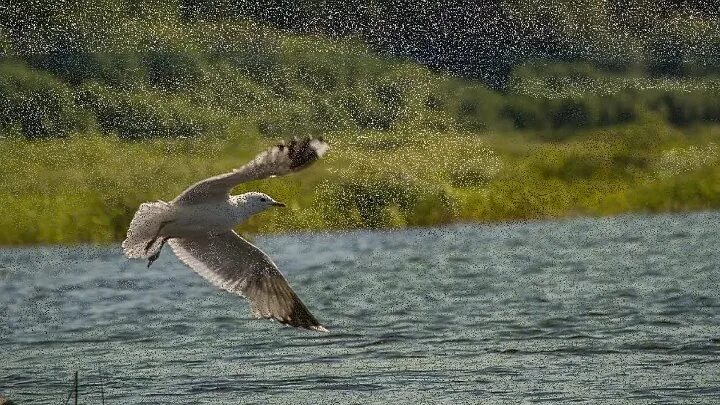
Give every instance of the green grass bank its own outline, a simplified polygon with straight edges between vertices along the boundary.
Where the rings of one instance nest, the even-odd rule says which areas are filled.
[[[257,216],[239,230],[254,233],[437,225],[465,221],[487,222],[589,215],[611,215],[628,212],[666,212],[720,208],[720,126],[698,126],[679,129],[654,118],[631,124],[559,134],[555,131],[494,132],[372,131],[327,133],[332,149],[325,159],[303,173],[241,185],[234,192],[261,190],[288,204],[288,209],[270,211]],[[3,168],[0,177],[0,245],[72,243],[109,243],[122,240],[135,209],[144,201],[160,199],[169,200],[193,182],[242,164],[273,141],[265,137],[244,135],[178,139],[163,138],[129,141],[105,134],[76,133],[64,138],[29,141],[18,136],[0,139]]]

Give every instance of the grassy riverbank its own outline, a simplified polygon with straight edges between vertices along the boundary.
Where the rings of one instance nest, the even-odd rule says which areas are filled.
[[[561,141],[557,132],[514,132],[459,133],[361,131],[357,133],[329,133],[332,150],[324,160],[304,173],[240,186],[236,191],[261,190],[288,204],[290,208],[263,213],[242,227],[242,231],[263,232],[445,224],[457,221],[499,221],[532,218],[553,218],[577,215],[611,215],[626,212],[661,212],[720,208],[720,127],[690,127],[679,130],[658,120],[647,119],[634,124],[562,134]],[[196,139],[152,139],[128,142],[109,135],[76,134],[67,138],[38,141],[10,138],[0,140],[3,169],[0,181],[0,245],[89,242],[106,243],[121,240],[136,207],[145,200],[170,199],[196,180],[227,170],[245,161],[272,141],[258,136],[231,136]]]

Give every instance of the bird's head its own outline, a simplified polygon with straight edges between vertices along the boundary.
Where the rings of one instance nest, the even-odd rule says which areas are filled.
[[[275,200],[266,194],[258,192],[250,192],[241,195],[244,200],[243,207],[248,210],[254,213],[258,213],[266,210],[271,207],[285,207],[285,204],[282,203]]]

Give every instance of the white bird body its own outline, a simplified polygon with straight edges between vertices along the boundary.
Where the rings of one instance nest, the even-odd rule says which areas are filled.
[[[164,220],[169,221],[161,231],[160,236],[180,237],[208,233],[218,233],[230,231],[236,226],[244,222],[257,212],[246,201],[243,195],[235,195],[223,201],[206,202],[198,204],[181,204],[171,203],[173,215]]]
[[[260,154],[249,163],[228,173],[208,178],[191,186],[170,202],[158,201],[141,204],[129,226],[127,236],[122,245],[126,257],[148,260],[148,267],[155,261],[167,241],[178,258],[192,269],[218,287],[245,297],[250,301],[254,317],[274,319],[285,324],[320,331],[326,331],[325,327],[316,320],[292,289],[272,261],[266,254],[233,231],[234,227],[248,219],[253,215],[274,206],[285,206],[263,193],[251,192],[239,195],[230,195],[230,191],[236,184],[295,172],[311,164],[327,151],[328,145],[321,139],[305,139],[275,146]]]

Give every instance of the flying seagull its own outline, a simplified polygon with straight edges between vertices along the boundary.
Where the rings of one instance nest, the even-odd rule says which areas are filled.
[[[166,241],[180,260],[216,286],[244,297],[250,301],[252,315],[256,318],[274,319],[284,324],[319,331],[328,331],[314,317],[289,285],[275,264],[265,253],[233,231],[233,227],[245,221],[250,217],[271,207],[286,206],[263,193],[251,192],[239,195],[229,195],[232,188],[241,183],[292,173],[308,166],[325,154],[329,147],[322,139],[306,138],[276,145],[261,153],[248,163],[228,173],[218,175],[195,183],[170,202],[159,201],[142,203],[131,221],[122,249],[127,257],[147,260],[148,267],[156,260]]]

